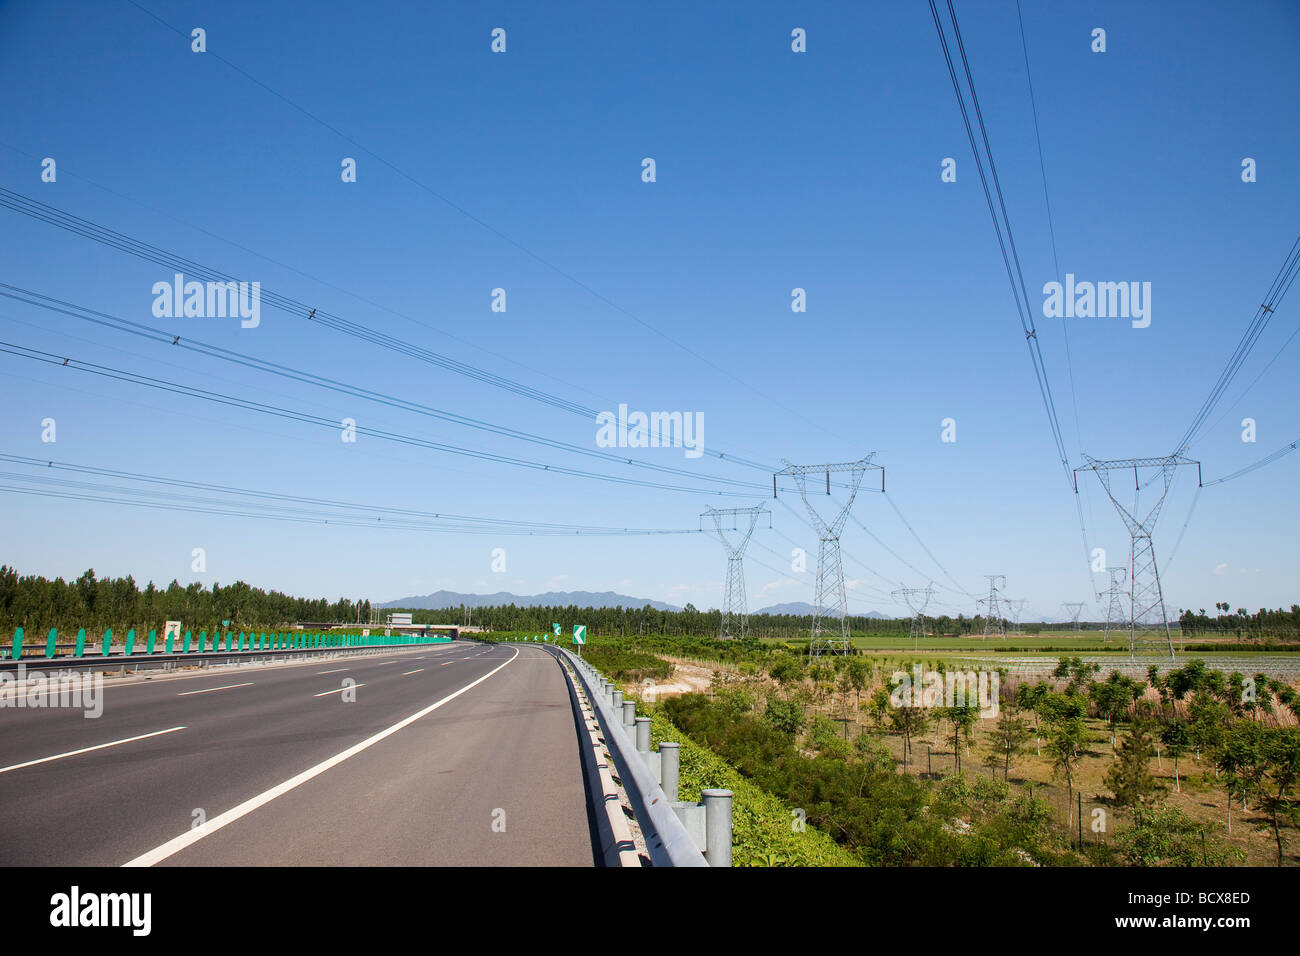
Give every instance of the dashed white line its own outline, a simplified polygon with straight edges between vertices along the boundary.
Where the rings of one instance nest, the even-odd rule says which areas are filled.
[[[246,682],[232,685],[226,685],[198,690],[178,693],[177,696],[188,696],[247,686],[253,686],[253,682]]]
[[[326,692],[315,694],[314,697],[320,697],[342,692],[346,690],[354,690],[359,687],[366,686],[364,683],[357,683],[346,687],[342,687]]]
[[[426,669],[422,668],[418,668],[420,669],[415,669],[404,673],[402,676],[407,676],[418,673],[422,672]]]
[[[504,668],[519,656],[517,648],[515,655],[484,675],[445,697],[378,733],[284,782],[207,821],[204,827],[187,831],[179,836],[127,862],[124,866],[135,867],[152,866],[301,785],[406,727],[483,682]]]
[[[175,727],[93,746],[30,761],[6,767],[0,769],[0,773],[7,772],[55,760],[78,755],[102,749],[187,729],[184,725]]]
[[[318,675],[323,675],[327,674],[336,673],[348,670],[350,668],[339,668],[335,669],[317,672]]]

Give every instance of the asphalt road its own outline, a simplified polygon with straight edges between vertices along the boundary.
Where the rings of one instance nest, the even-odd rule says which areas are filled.
[[[87,720],[80,710],[0,707],[0,865],[558,865],[589,866],[596,862],[579,746],[565,680],[555,660],[539,648],[456,643],[397,650],[392,654],[268,667],[247,667],[104,686],[102,717]],[[354,681],[355,701],[346,700],[344,680]],[[115,745],[68,756],[59,755],[108,743]]]

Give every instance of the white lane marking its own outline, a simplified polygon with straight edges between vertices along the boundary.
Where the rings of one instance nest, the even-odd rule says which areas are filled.
[[[338,668],[335,669],[317,672],[318,675],[322,675],[340,672],[348,670],[350,668]]]
[[[388,664],[395,663],[398,661],[392,660],[388,661],[380,662],[375,666],[382,666]]]
[[[78,755],[102,749],[187,729],[184,725],[175,727],[93,746],[30,761],[6,767],[0,769],[0,773],[7,772],[55,760]]]
[[[364,686],[366,686],[365,683],[356,683],[346,687],[342,687],[329,691],[312,695],[315,697],[320,697],[342,692],[346,690],[355,689]]]
[[[194,691],[177,693],[177,696],[187,696],[212,692],[247,686],[254,686],[252,681],[243,683],[203,689]]]
[[[187,831],[179,836],[125,863],[126,868],[152,866],[294,789],[424,717],[483,682],[511,663],[519,654],[517,648],[514,656],[487,673],[447,696],[378,733],[280,784],[209,820],[203,828]]]
[[[402,676],[407,676],[418,673],[422,672],[426,669],[422,668],[418,668],[420,669],[415,669],[404,673]]]

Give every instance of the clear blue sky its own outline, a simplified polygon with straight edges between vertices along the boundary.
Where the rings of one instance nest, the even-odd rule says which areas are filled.
[[[947,570],[972,593],[999,571],[1030,617],[1061,616],[1060,602],[1092,599],[1073,497],[1058,463],[927,4],[847,4],[668,4],[620,14],[607,4],[289,4],[140,1],[182,32],[206,28],[208,55],[127,1],[10,3],[0,5],[0,185],[346,317],[594,408],[701,412],[705,443],[769,463],[839,461],[877,450],[892,497]],[[1069,453],[1111,458],[1168,454],[1206,395],[1294,240],[1300,217],[1300,7],[1292,3],[1025,3],[1023,9],[1061,270],[1089,280],[1152,283],[1152,325],[1137,330],[1121,319],[1068,319],[1072,362],[1067,363],[1061,321],[1036,317]],[[513,468],[257,416],[0,355],[4,453],[398,507],[542,521],[694,529],[702,508],[764,501],[638,488]],[[538,538],[372,531],[157,512],[0,493],[4,561],[28,572],[252,583],[306,596],[390,598],[436,590],[606,589],[709,608],[721,602],[724,553],[710,537]],[[0,208],[0,280],[236,350],[594,449],[596,424],[289,317],[265,305],[256,330],[222,318],[153,319],[151,287],[171,272]],[[1297,599],[1297,456],[1203,493],[1164,586],[1169,606],[1288,606]],[[0,299],[3,340],[431,439],[624,476],[640,474],[298,385]],[[1032,299],[1055,274],[1015,2],[962,2],[957,8]],[[1284,303],[1193,454],[1210,480],[1300,437],[1300,345],[1287,350],[1237,407],[1229,407],[1297,327],[1299,300]],[[813,598],[813,533],[771,498],[773,528],[810,549],[809,573],[788,572],[790,542],[762,529],[747,570],[751,607]],[[883,581],[925,582],[851,523],[843,535],[851,609],[899,613]],[[922,573],[950,586],[879,494],[860,495],[854,513]],[[1094,481],[1082,489],[1089,543],[1127,565],[1128,535]],[[628,454],[721,477],[767,482],[764,473],[663,449]],[[1156,538],[1166,561],[1193,499],[1192,474],[1173,489]],[[274,95],[281,94],[471,214],[466,216]],[[948,590],[941,610],[974,612],[974,601]],[[358,159],[358,182],[340,182],[342,158]],[[790,52],[792,28],[807,29],[808,53]],[[492,28],[507,29],[507,53],[489,51]],[[57,159],[58,181],[41,183],[41,158]],[[957,183],[940,183],[943,158],[957,159]],[[807,289],[807,313],[791,313],[792,288]],[[1092,28],[1107,29],[1107,52],[1090,52]],[[1257,420],[1257,444],[1239,439],[1244,416]],[[207,574],[190,571],[194,547],[207,549]],[[1258,182],[1241,182],[1242,158],[1257,160]],[[657,183],[641,182],[642,158],[657,160]],[[507,289],[508,312],[489,309],[495,287]],[[45,417],[57,420],[57,443],[40,441]],[[940,442],[945,417],[957,421],[957,442]],[[506,548],[506,572],[491,571],[495,547]]]

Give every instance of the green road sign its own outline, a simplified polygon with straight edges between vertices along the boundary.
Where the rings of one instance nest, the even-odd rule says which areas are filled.
[[[573,625],[573,643],[577,645],[582,645],[586,643],[585,639],[586,631],[586,625]]]
[[[562,625],[558,622],[552,624],[553,634],[558,637],[562,635]]]

